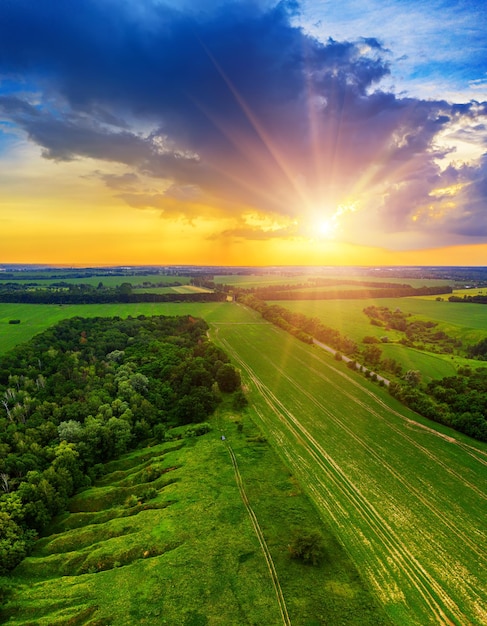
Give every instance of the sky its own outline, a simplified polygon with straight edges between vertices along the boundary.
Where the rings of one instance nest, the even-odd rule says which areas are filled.
[[[34,263],[90,265],[487,265],[487,9],[482,0],[182,0],[2,0],[0,4],[0,263]]]

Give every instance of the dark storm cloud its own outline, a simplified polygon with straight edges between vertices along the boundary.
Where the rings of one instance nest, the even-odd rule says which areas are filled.
[[[82,0],[76,4],[76,11],[63,0],[33,3],[29,0],[20,0],[3,8],[3,17],[0,21],[1,61],[2,70],[25,74],[46,84],[50,89],[63,95],[74,110],[93,113],[101,104],[111,111],[127,111],[153,120],[182,144],[198,149],[216,140],[218,148],[232,150],[232,145],[221,125],[248,132],[250,123],[232,93],[232,87],[262,123],[273,123],[276,109],[298,101],[305,92],[309,75],[314,72],[315,88],[333,96],[334,106],[339,107],[349,90],[362,92],[389,71],[380,59],[362,57],[353,44],[332,42],[325,46],[310,38],[289,24],[289,13],[293,3],[282,3],[268,12],[261,13],[251,4],[234,4],[200,21],[163,6],[144,2],[145,12],[140,13],[128,3]]]
[[[0,71],[13,79],[21,77],[38,91],[28,101],[20,93],[3,97],[0,104],[5,116],[24,129],[30,139],[42,147],[47,158],[62,160],[89,157],[128,165],[137,172],[165,182],[164,190],[124,194],[124,199],[133,206],[153,206],[171,214],[177,202],[187,202],[192,217],[198,201],[205,199],[230,214],[237,214],[239,205],[290,217],[299,216],[304,199],[324,189],[353,189],[358,179],[367,175],[371,187],[383,185],[383,204],[375,208],[388,229],[402,228],[442,177],[435,160],[446,154],[436,144],[436,137],[454,121],[465,118],[480,125],[486,104],[459,105],[400,97],[378,90],[379,83],[389,72],[387,53],[377,39],[364,38],[355,42],[317,41],[292,24],[292,16],[300,9],[297,2],[282,2],[272,7],[245,2],[201,4],[201,11],[183,11],[151,1],[80,0],[74,5],[64,0],[17,0],[0,6]],[[113,187],[122,182],[108,176],[104,180]],[[472,184],[470,194],[481,193],[481,186]],[[464,196],[474,206],[477,198]]]
[[[25,131],[31,140],[43,147],[43,155],[47,158],[55,160],[66,161],[72,160],[80,156],[96,158],[133,164],[140,163],[150,157],[150,147],[144,139],[128,131],[118,131],[114,132],[100,125],[97,120],[92,117],[73,112],[66,113],[50,112],[32,105],[14,96],[0,96],[0,110]]]

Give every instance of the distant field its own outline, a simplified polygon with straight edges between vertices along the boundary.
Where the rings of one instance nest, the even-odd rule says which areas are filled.
[[[212,420],[214,431],[200,437],[141,449],[107,465],[107,472],[97,485],[75,496],[70,503],[71,514],[61,517],[36,545],[35,552],[16,569],[13,578],[19,591],[0,609],[0,617],[17,626],[28,623],[43,626],[74,624],[136,624],[186,626],[256,624],[283,624],[280,609],[264,555],[241,497],[227,444],[232,447],[246,494],[272,558],[282,593],[284,609],[293,625],[333,624],[375,626],[389,623],[331,530],[326,527],[301,489],[268,444],[253,440],[261,434],[247,416],[238,415],[244,432],[238,433],[235,413],[220,411]],[[296,529],[320,529],[327,555],[320,567],[312,567],[290,559],[288,546]],[[170,470],[154,481],[144,483],[144,473],[148,466]],[[142,505],[136,499],[146,488],[156,489],[156,496]],[[220,437],[221,431],[227,436],[225,444]]]
[[[190,283],[190,277],[186,276],[153,275],[141,276],[92,276],[84,278],[72,278],[68,276],[54,279],[46,278],[50,274],[44,274],[36,279],[35,275],[28,278],[0,279],[0,284],[10,282],[15,282],[19,284],[37,282],[41,285],[49,285],[53,283],[65,282],[72,284],[89,284],[96,287],[100,282],[106,287],[115,287],[125,283],[129,283],[133,285],[141,285],[145,282],[160,283],[170,283],[179,282],[184,285]]]
[[[185,285],[169,287],[141,287],[134,289],[134,293],[144,293],[159,294],[176,293],[180,294],[195,293],[212,293],[213,290],[191,285],[187,284]]]
[[[272,285],[287,285],[304,284],[310,280],[320,278],[320,276],[316,274],[294,276],[278,275],[271,274],[273,275],[225,275],[221,276],[215,275],[214,280],[215,284],[221,284],[234,285],[241,288],[249,288],[262,287]]]
[[[430,301],[415,297],[406,298],[383,298],[377,299],[353,300],[313,301],[281,301],[271,302],[292,310],[304,313],[313,317],[317,317],[324,323],[337,329],[356,340],[360,339],[367,334],[389,334],[382,329],[372,326],[367,316],[363,313],[363,309],[369,306],[385,306],[393,310],[399,309],[404,312],[433,320],[441,324],[441,328],[449,328],[452,333],[465,335],[467,342],[474,342],[479,340],[487,334],[487,305],[469,304]]]
[[[305,345],[273,326],[221,325],[214,336],[241,367],[263,429],[311,496],[326,522],[330,524],[385,607],[390,618],[397,625],[425,626],[431,624],[487,624],[487,529],[485,515],[487,503],[487,446],[423,419],[390,398],[385,391],[353,373],[322,350]]]
[[[466,296],[483,295],[487,295],[487,287],[483,287],[485,288],[462,289],[457,289],[453,291],[453,295],[461,297]]]
[[[362,285],[354,284],[340,284],[336,285],[330,285],[306,287],[307,288],[293,290],[293,293],[299,294],[300,293],[327,292],[325,291],[362,291],[367,288]]]
[[[460,289],[454,289],[451,295],[458,296],[458,297],[480,295],[487,295],[487,287],[482,288]],[[417,296],[417,298],[427,300],[435,300],[439,296],[434,295],[426,295],[424,296]],[[443,299],[448,300],[449,295],[445,295],[441,296]]]
[[[411,313],[419,319],[438,321],[438,329],[442,330],[455,339],[460,339],[465,345],[474,344],[487,336],[487,306],[428,301],[417,298],[399,298],[401,299],[305,301],[277,301],[273,303],[320,320],[326,325],[337,329],[360,344],[364,336],[387,337],[390,342],[398,342],[404,334],[394,330],[389,330],[370,324],[370,320],[363,312],[364,308],[370,305],[385,306],[393,310],[398,308],[405,313]],[[422,372],[426,379],[455,375],[458,366],[473,362],[459,356],[441,355],[424,352],[393,343],[379,345],[384,356],[396,359],[406,369],[417,369]]]
[[[437,279],[379,277],[358,275],[330,274],[326,274],[311,273],[297,276],[275,275],[276,274],[264,275],[229,275],[215,276],[213,281],[217,284],[223,284],[234,285],[243,288],[248,288],[263,287],[273,285],[291,285],[305,283],[311,280],[317,279],[342,280],[350,280],[372,282],[404,284],[408,284],[414,287],[442,285],[449,285],[452,281]],[[354,288],[349,285],[348,288]]]

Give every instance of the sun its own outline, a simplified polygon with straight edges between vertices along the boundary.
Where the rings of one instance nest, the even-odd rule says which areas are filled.
[[[343,230],[343,221],[347,219],[350,215],[358,210],[358,201],[347,199],[348,200],[336,205],[333,209],[329,206],[325,208],[315,209],[309,215],[308,221],[310,236],[314,239],[336,240]]]
[[[336,225],[331,219],[321,219],[316,222],[314,226],[316,230],[316,234],[321,238],[331,238],[335,235]]]
[[[329,212],[321,211],[316,211],[311,214],[307,220],[308,224],[307,228],[309,235],[312,239],[332,239],[335,237],[337,228],[337,222],[334,215],[329,215]]]

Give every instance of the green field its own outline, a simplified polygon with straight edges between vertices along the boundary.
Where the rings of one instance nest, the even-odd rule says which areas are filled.
[[[290,301],[281,301],[269,302],[310,316],[319,318],[324,324],[337,328],[340,332],[358,342],[366,335],[382,336],[387,334],[392,340],[400,338],[401,334],[371,325],[368,317],[363,313],[363,309],[369,306],[384,306],[394,311],[398,308],[405,313],[411,313],[421,319],[433,320],[439,323],[441,329],[455,337],[463,338],[466,343],[474,343],[485,337],[487,330],[487,306],[424,300],[417,297],[391,298],[352,300]]]
[[[381,277],[367,276],[358,274],[356,275],[339,273],[333,274],[313,272],[308,274],[292,275],[288,275],[284,272],[280,274],[230,275],[218,275],[214,277],[214,283],[232,285],[245,289],[270,286],[303,284],[311,280],[320,279],[341,281],[346,280],[386,283],[407,284],[413,287],[445,285],[450,285],[452,281],[441,279],[401,278],[379,276]],[[353,289],[351,285],[343,285],[343,288]],[[326,289],[325,285],[320,289]]]
[[[392,399],[387,392],[351,371],[322,350],[301,343],[288,334],[263,321],[258,314],[234,303],[162,304],[51,307],[47,306],[0,305],[0,327],[30,336],[67,315],[94,315],[185,314],[204,317],[211,326],[210,336],[226,350],[241,369],[254,418],[289,469],[310,496],[325,526],[334,532],[393,623],[399,626],[439,624],[480,625],[487,623],[487,446],[418,416]],[[476,311],[484,307],[402,299],[401,309],[424,315],[430,310],[444,314],[456,311],[458,329],[464,309]],[[481,334],[481,318],[475,317],[469,328]],[[333,592],[352,598],[346,588],[333,585]],[[24,320],[18,327],[6,324],[12,317]],[[33,604],[49,590],[41,586]],[[397,306],[398,300],[380,301],[387,306]],[[366,611],[353,624],[365,624]],[[340,621],[305,621],[339,625]],[[0,335],[0,347],[5,350],[5,337]],[[218,620],[201,623],[242,623]],[[311,304],[338,305],[338,301]],[[96,602],[105,602],[102,590]],[[322,321],[332,326],[330,315]],[[265,508],[261,493],[256,499]],[[59,578],[43,585],[59,584]],[[282,623],[273,620],[255,623]],[[144,569],[150,561],[141,560]],[[366,304],[360,300],[360,312]],[[444,322],[454,324],[453,318]]]
[[[0,613],[4,624],[52,626],[64,624],[162,624],[190,626],[217,624],[288,624],[315,626],[326,624],[388,625],[388,620],[360,578],[352,562],[284,466],[266,442],[254,441],[260,433],[246,414],[237,416],[244,429],[237,431],[236,415],[222,410],[212,420],[214,431],[195,439],[185,439],[140,450],[107,465],[105,476],[94,486],[71,499],[70,513],[58,519],[30,556],[14,572],[13,582],[17,590]],[[315,567],[290,559],[288,545],[297,529],[320,529],[325,550],[321,566]],[[240,483],[257,522],[257,533],[238,487]],[[139,504],[140,494],[149,487],[156,491],[155,497]],[[164,471],[159,478],[146,483],[148,469]],[[274,588],[266,555],[275,571],[280,596]],[[238,476],[231,460],[236,459]],[[225,443],[219,436],[225,432]]]
[[[435,354],[418,350],[397,344],[404,334],[392,329],[388,330],[382,327],[371,325],[368,317],[363,313],[363,309],[369,306],[384,306],[394,311],[398,308],[405,313],[410,313],[418,320],[431,320],[438,323],[438,328],[453,338],[461,340],[465,346],[475,344],[487,336],[487,306],[433,301],[414,297],[410,298],[389,299],[298,301],[282,301],[268,302],[308,316],[317,318],[326,325],[338,329],[342,334],[351,338],[360,344],[364,336],[372,336],[378,338],[387,337],[390,343],[380,345],[384,357],[394,358],[406,369],[418,369],[427,378],[438,378],[455,375],[458,367],[472,362],[458,355]]]
[[[458,289],[454,289],[451,295],[457,296],[459,297],[468,296],[483,295],[487,295],[487,288],[482,288]],[[424,299],[429,300],[436,300],[437,296],[417,296]],[[448,300],[448,295],[441,296],[444,300]]]
[[[403,371],[411,370],[418,370],[422,373],[423,381],[427,382],[430,379],[439,379],[451,376],[456,376],[459,367],[468,366],[481,366],[482,364],[460,356],[455,355],[437,354],[426,352],[396,344],[382,344],[380,347],[384,358],[393,358],[403,367]]]
[[[320,350],[303,344],[272,326],[221,325],[216,332],[216,337],[242,368],[261,425],[300,482],[306,487],[326,522],[332,526],[359,569],[377,595],[395,624],[424,626],[428,624],[485,624],[487,619],[487,533],[485,513],[487,509],[487,447],[423,419],[390,398],[386,392],[354,374]]]

